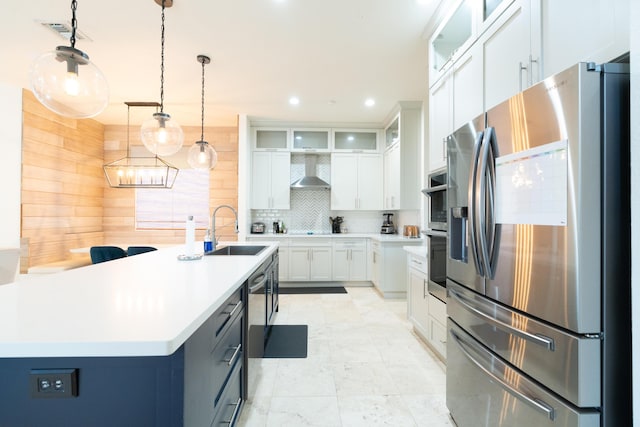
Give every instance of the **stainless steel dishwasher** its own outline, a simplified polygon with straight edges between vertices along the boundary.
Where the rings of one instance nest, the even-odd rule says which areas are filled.
[[[267,326],[267,313],[268,291],[267,286],[271,275],[270,271],[272,259],[270,256],[248,279],[248,339],[247,341],[249,358],[261,358],[264,352],[266,328]]]

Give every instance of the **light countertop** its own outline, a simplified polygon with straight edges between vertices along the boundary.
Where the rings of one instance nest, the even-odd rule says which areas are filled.
[[[341,239],[368,238],[378,241],[382,243],[387,242],[398,243],[396,242],[416,243],[420,243],[424,241],[424,238],[420,237],[413,237],[415,238],[406,237],[401,234],[360,233],[315,233],[311,234],[301,233],[288,233],[284,234],[264,233],[262,234],[250,234],[246,235],[252,240],[258,240],[263,237],[265,240],[282,239],[311,238],[332,238]]]
[[[22,276],[17,282],[0,286],[0,357],[81,357],[104,356],[164,356],[174,353],[200,325],[217,310],[220,306],[279,245],[272,241],[267,249],[255,256],[206,256],[196,261],[178,261],[177,256],[185,251],[182,245],[53,274]]]

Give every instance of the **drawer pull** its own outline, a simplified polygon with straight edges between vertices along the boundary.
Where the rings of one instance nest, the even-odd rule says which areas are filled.
[[[230,419],[227,421],[223,421],[223,423],[228,424],[231,426],[234,425],[238,416],[240,407],[242,402],[242,398],[240,397],[235,404],[233,404],[235,407]]]
[[[242,300],[238,301],[232,310],[229,314],[229,318],[233,317],[233,316],[236,311],[242,304]]]
[[[227,361],[226,359],[223,361],[227,362],[227,365],[230,366],[234,363],[239,354],[241,350],[241,344],[238,344],[235,348],[235,349],[231,357]],[[233,348],[235,347],[231,347],[229,348]]]

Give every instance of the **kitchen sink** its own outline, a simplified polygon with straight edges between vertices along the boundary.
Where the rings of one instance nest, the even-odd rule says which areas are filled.
[[[256,245],[231,245],[219,248],[211,252],[204,253],[207,255],[227,255],[225,256],[234,255],[256,255],[266,248],[268,246]]]

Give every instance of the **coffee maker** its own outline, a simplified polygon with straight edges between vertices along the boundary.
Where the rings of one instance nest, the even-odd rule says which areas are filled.
[[[343,221],[343,217],[339,216],[338,216],[334,218],[330,216],[330,220],[332,225],[332,233],[341,233],[341,225]]]
[[[381,234],[395,234],[396,230],[395,231],[395,226],[392,221],[391,218],[393,215],[393,213],[382,213],[385,218],[382,225],[381,230]]]

